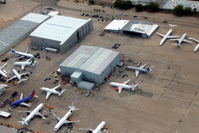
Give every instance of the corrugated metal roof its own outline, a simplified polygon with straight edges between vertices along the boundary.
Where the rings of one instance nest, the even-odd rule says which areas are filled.
[[[2,54],[18,43],[18,42],[27,37],[29,36],[27,35],[41,23],[46,20],[49,16],[42,15],[40,14],[30,13],[24,17],[16,22],[1,30],[0,33],[0,55]],[[36,21],[37,15],[39,19],[37,19]]]
[[[92,20],[88,19],[88,20],[83,19],[68,17],[56,15],[45,22],[41,25],[29,35],[31,36],[43,38],[49,39],[51,40],[60,41],[60,44],[64,43],[67,39],[81,27],[90,21]]]
[[[113,51],[108,49],[96,47],[94,46],[90,46],[82,45],[71,55],[65,60],[62,62],[60,66],[71,67],[80,69],[86,71],[94,73],[99,74],[103,72],[105,68],[107,68],[110,63],[119,55],[119,52]]]
[[[116,31],[118,31],[122,29],[129,21],[130,20],[113,20],[112,22],[108,24],[105,28],[105,30]]]

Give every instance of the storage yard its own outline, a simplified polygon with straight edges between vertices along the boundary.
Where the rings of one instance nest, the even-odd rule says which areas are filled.
[[[107,121],[108,133],[198,133],[199,129],[198,125],[199,121],[198,112],[199,114],[199,72],[198,68],[199,64],[198,58],[199,52],[193,52],[195,43],[185,45],[178,47],[172,45],[173,41],[167,40],[163,47],[159,45],[161,38],[157,34],[153,34],[150,38],[143,38],[121,34],[106,32],[103,30],[112,20],[112,18],[119,18],[122,20],[140,20],[149,21],[159,25],[158,32],[165,34],[168,30],[168,23],[179,25],[173,29],[173,35],[180,35],[186,32],[191,37],[199,39],[199,23],[198,18],[192,17],[176,17],[170,14],[158,13],[150,13],[144,12],[138,13],[133,10],[123,11],[112,8],[99,6],[91,6],[81,2],[77,3],[70,1],[61,0],[57,3],[52,0],[43,0],[41,3],[36,0],[10,0],[6,5],[0,5],[0,30],[17,22],[26,15],[31,12],[38,13],[43,9],[47,7],[52,7],[57,9],[62,16],[88,20],[92,19],[93,27],[91,31],[82,39],[78,41],[71,47],[62,53],[54,53],[45,51],[38,48],[32,47],[30,37],[17,44],[13,49],[24,52],[29,47],[28,53],[37,55],[35,66],[27,67],[26,71],[31,72],[28,80],[17,85],[12,82],[7,84],[10,86],[0,97],[0,103],[9,97],[14,92],[22,93],[28,97],[34,89],[39,97],[30,101],[31,107],[23,107],[19,106],[12,109],[10,118],[0,118],[0,124],[18,128],[26,128],[32,131],[40,133],[54,133],[53,129],[57,122],[53,115],[47,115],[47,119],[34,118],[29,124],[24,126],[17,122],[26,117],[26,113],[18,112],[19,111],[33,110],[38,105],[42,103],[46,104],[42,112],[47,112],[52,109],[61,118],[70,109],[68,108],[72,103],[79,109],[72,115],[71,120],[81,120],[69,126],[64,125],[57,133],[84,133],[87,131],[80,131],[79,128],[96,128],[101,121]],[[56,74],[56,71],[60,68],[60,64],[71,56],[82,46],[89,46],[98,49],[104,49],[101,51],[116,51],[112,53],[120,53],[120,58],[123,62],[125,66],[135,66],[140,63],[146,64],[152,68],[152,72],[145,74],[141,74],[136,78],[134,71],[127,71],[124,66],[116,68],[106,80],[104,84],[97,85],[96,89],[90,91],[71,85],[69,79]],[[110,60],[99,54],[99,58],[89,64],[89,59],[85,59],[86,63],[81,67],[82,64],[78,65],[78,59],[74,60],[71,59],[72,64],[76,69],[71,70],[70,74],[77,70],[81,70],[79,66],[88,72],[94,69],[90,68],[93,64],[96,72],[101,70],[103,66],[97,69],[95,64]],[[138,90],[133,92],[123,90],[120,96],[113,87],[109,86],[109,82],[116,82],[120,83],[125,81],[131,79],[130,83],[134,82],[139,84]],[[44,86],[52,88],[60,83],[62,84],[62,88],[67,90],[60,96],[53,95],[47,100],[45,99],[46,95],[39,88]],[[17,57],[9,52],[7,52],[0,57],[1,60],[8,58],[6,71],[12,73],[12,67],[21,72],[20,67],[14,67],[13,63]],[[8,112],[9,104],[0,109]],[[94,15],[103,16],[98,18],[92,17]],[[101,9],[100,13],[93,9]],[[46,37],[51,37],[45,32]],[[5,129],[0,127],[0,132]],[[1,62],[1,66],[6,62]],[[117,44],[117,48],[113,47]],[[20,98],[20,95],[15,98]]]

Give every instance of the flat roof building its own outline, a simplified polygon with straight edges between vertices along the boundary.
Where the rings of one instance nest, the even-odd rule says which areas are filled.
[[[106,26],[104,30],[106,31],[113,32],[117,32],[121,33],[126,34],[137,36],[140,36],[144,38],[150,38],[153,34],[159,27],[158,25],[151,23],[153,22],[138,20],[113,20],[110,24]]]
[[[81,81],[87,81],[100,84],[104,82],[107,78],[108,79],[115,67],[120,64],[120,56],[119,52],[113,51],[108,49],[92,46],[81,45],[76,51],[60,64],[60,68],[61,72],[62,75],[69,76],[71,77],[71,81],[76,84]]]
[[[87,19],[82,19],[69,17],[56,15],[45,22],[41,25],[35,30],[30,34],[30,37],[32,45],[37,47],[41,49],[50,48],[56,49],[62,53],[63,53],[66,51],[76,43],[84,38],[93,28],[92,20],[91,19],[85,20]]]
[[[30,13],[28,14],[19,20],[12,24],[6,27],[0,31],[0,55],[1,55],[7,51],[21,41],[28,37],[29,34],[38,26],[43,22],[49,18],[49,16],[47,16],[39,14],[34,13]]]

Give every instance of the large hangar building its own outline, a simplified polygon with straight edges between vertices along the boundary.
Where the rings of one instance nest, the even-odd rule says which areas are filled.
[[[63,53],[66,51],[76,43],[84,38],[93,28],[92,20],[91,19],[85,20],[87,19],[82,19],[69,17],[56,15],[45,22],[41,25],[35,30],[30,34],[30,37],[32,45],[35,46],[40,49],[47,49],[45,48],[55,49],[61,53]]]
[[[81,81],[86,81],[94,83],[101,84],[109,78],[112,73],[112,72],[116,66],[120,64],[120,53],[118,52],[103,48],[93,46],[81,45],[76,51],[60,64],[60,70],[62,75],[66,76],[70,76],[71,80],[72,83],[77,84]]]

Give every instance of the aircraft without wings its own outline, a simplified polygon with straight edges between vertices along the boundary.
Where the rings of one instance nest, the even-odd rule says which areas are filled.
[[[33,54],[29,54],[27,49],[26,52],[21,52],[14,49],[11,49],[10,51],[11,53],[16,55],[20,57],[33,58],[34,58]]]
[[[102,121],[95,129],[85,128],[81,128],[78,130],[86,130],[90,133],[102,133],[102,131],[105,127],[106,123],[106,121]]]
[[[14,74],[14,76],[13,76],[6,81],[9,82],[15,79],[16,79],[20,80],[16,83],[21,83],[23,81],[29,80],[26,78],[22,78],[22,76],[25,76],[30,74],[30,72],[27,72],[19,74],[15,69],[12,69],[12,71]]]
[[[128,85],[128,84],[130,81],[130,79],[128,79],[128,80],[122,83],[112,82],[109,83],[110,86],[118,87],[114,89],[117,90],[120,95],[123,89],[135,91],[135,88],[138,87],[138,84],[134,84],[134,82],[132,85]]]
[[[169,24],[170,28],[168,32],[164,35],[158,32],[156,33],[160,36],[164,38],[160,41],[160,46],[161,46],[165,43],[167,39],[172,39],[180,37],[178,36],[171,36],[171,35],[173,31],[172,27],[176,26],[178,25],[175,25]]]
[[[65,124],[69,124],[77,122],[80,122],[78,121],[70,121],[69,119],[71,115],[72,115],[74,111],[78,110],[78,108],[76,108],[76,107],[72,105],[73,106],[69,106],[69,110],[70,109],[62,118],[59,118],[59,117],[54,114],[56,113],[53,113],[53,114],[57,120],[59,122],[55,125],[54,130],[54,131],[58,131],[60,128],[61,127]]]
[[[41,111],[44,105],[45,104],[41,103],[32,111],[17,111],[20,112],[25,112],[30,113],[26,118],[22,118],[22,119],[23,120],[18,122],[21,123],[23,125],[28,125],[29,121],[33,119],[35,116],[39,116],[43,118],[43,119],[47,119],[40,113],[40,109]]]
[[[143,65],[138,67],[134,66],[128,66],[127,65],[126,70],[131,70],[135,71],[136,78],[137,77],[139,76],[139,73],[147,73],[153,70],[150,68],[145,68],[146,66],[146,64]]]
[[[53,88],[51,88],[41,87],[40,90],[41,90],[45,92],[46,92],[46,101],[48,99],[51,94],[55,94],[56,95],[61,96],[62,94],[65,90],[65,89],[61,91],[59,91],[55,90],[61,87],[61,85],[58,85]]]

